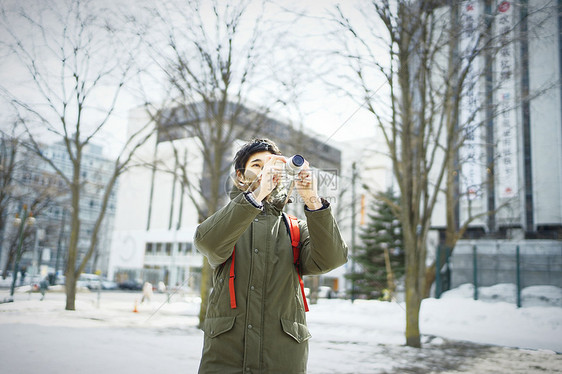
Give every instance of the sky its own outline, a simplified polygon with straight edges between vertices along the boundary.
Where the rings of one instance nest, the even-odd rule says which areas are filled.
[[[298,126],[302,125],[305,131],[313,131],[325,140],[332,141],[343,141],[374,136],[375,131],[371,116],[364,110],[361,103],[353,101],[337,88],[328,86],[322,80],[333,80],[344,74],[345,66],[335,65],[329,56],[323,55],[318,59],[318,53],[336,47],[328,33],[330,23],[327,13],[333,12],[339,1],[333,0],[318,0],[305,2],[292,0],[276,0],[269,3],[266,9],[266,18],[277,24],[279,29],[286,27],[287,31],[285,39],[277,41],[273,40],[266,42],[274,46],[279,43],[279,48],[274,48],[273,65],[278,67],[284,66],[283,71],[285,82],[293,80],[295,96],[287,99],[299,101],[299,108],[279,107],[274,114],[280,118],[288,118]],[[102,143],[111,149],[109,153],[114,154],[125,139],[128,111],[141,103],[131,91],[124,90],[120,95],[114,114],[101,133]],[[37,91],[29,84],[28,73],[19,62],[12,58],[5,58],[1,65],[0,80],[3,86],[16,93],[26,101],[33,102]],[[36,33],[29,33],[26,27],[8,19],[9,27],[0,32],[1,39],[8,40],[8,32],[12,32],[35,44],[33,48],[42,44]],[[303,73],[295,70],[302,69],[302,65],[297,65],[296,69],[291,70],[295,56],[306,63],[310,61],[310,71]],[[100,102],[108,101],[112,90],[108,88],[98,93],[96,99]],[[346,1],[345,5],[352,15],[356,1]],[[59,22],[48,17],[43,20],[52,26],[59,26]],[[4,3],[11,6],[22,3],[14,0],[9,0]],[[130,4],[131,0],[119,0],[116,4]],[[249,15],[258,14],[256,8],[250,8]],[[9,107],[3,102],[4,113],[9,113]],[[58,69],[50,69],[48,74],[56,75]],[[159,88],[149,87],[150,92],[158,92]],[[291,48],[285,49],[284,44],[291,42]],[[46,133],[44,139],[50,138],[52,133]],[[311,82],[310,75],[319,75]],[[55,0],[54,4],[62,4],[62,0]],[[250,97],[250,100],[262,100],[257,97]],[[158,93],[152,97],[158,99]],[[2,55],[6,57],[4,48]]]
[[[308,370],[309,374],[436,373],[541,373],[562,373],[562,350],[562,289],[552,286],[537,286],[525,288],[522,293],[522,307],[518,309],[514,303],[515,284],[505,284],[479,288],[480,300],[472,300],[472,285],[466,284],[444,293],[440,299],[429,298],[423,301],[420,314],[420,326],[424,348],[420,350],[404,346],[405,306],[403,302],[389,302],[358,300],[353,303],[342,299],[321,299],[310,307],[307,317],[310,333]],[[39,293],[16,292],[16,302],[0,304],[0,353],[0,371],[15,374],[31,373],[54,374],[78,372],[83,374],[112,373],[193,373],[197,371],[203,339],[202,333],[196,326],[198,321],[199,299],[190,293],[173,295],[170,303],[166,303],[166,294],[156,293],[150,302],[140,304],[140,292],[101,292],[78,292],[75,311],[64,311],[64,293],[51,290],[41,302]],[[8,288],[0,288],[0,301],[8,294]]]

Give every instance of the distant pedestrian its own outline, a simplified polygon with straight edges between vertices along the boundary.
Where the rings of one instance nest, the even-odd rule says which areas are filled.
[[[166,291],[166,286],[164,282],[163,281],[159,281],[158,286],[158,292],[163,293],[167,292]]]
[[[153,287],[151,283],[147,282],[145,282],[142,289],[143,293],[143,297],[142,297],[141,302],[142,304],[145,300],[146,299],[148,303],[149,302],[153,295]]]
[[[23,266],[20,271],[21,276],[20,281],[20,285],[21,287],[24,283],[26,275],[27,269],[27,267],[25,266]]]
[[[44,300],[46,292],[48,289],[49,284],[48,279],[46,276],[39,284],[39,288],[41,295],[41,301]]]

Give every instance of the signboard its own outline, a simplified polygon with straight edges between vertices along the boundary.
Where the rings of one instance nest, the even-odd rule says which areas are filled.
[[[480,55],[470,61],[469,60],[477,46],[479,37],[478,26],[481,22],[482,11],[478,1],[463,1],[460,7],[460,18],[462,33],[459,44],[462,70],[469,69],[463,85],[460,105],[459,122],[463,144],[459,151],[459,161],[461,165],[460,186],[460,193],[470,200],[482,197],[483,170],[485,155],[482,143],[481,86],[482,65]]]
[[[514,21],[514,6],[512,1],[497,1],[497,13],[495,25],[495,34],[499,41],[499,52],[496,57],[494,69],[495,73],[495,83],[498,87],[495,92],[495,102],[498,106],[499,115],[495,119],[495,141],[496,145],[495,180],[498,197],[504,199],[516,196],[518,189],[518,171],[516,117],[515,106],[515,79],[514,75],[515,63],[515,49],[513,41],[515,37],[513,29]]]

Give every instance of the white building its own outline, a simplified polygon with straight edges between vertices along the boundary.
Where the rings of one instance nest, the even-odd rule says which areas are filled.
[[[199,214],[186,189],[177,174],[176,154],[189,166],[189,177],[199,181],[204,173],[204,164],[197,138],[188,135],[189,119],[175,116],[173,122],[164,125],[165,130],[157,136],[151,138],[137,153],[138,163],[149,166],[134,168],[121,177],[109,271],[110,275],[118,280],[131,279],[156,283],[160,281],[172,286],[186,284],[197,291],[203,258],[193,247],[192,239],[199,220]],[[314,165],[320,166],[320,190],[330,201],[334,201],[336,184],[333,177],[340,168],[340,151],[318,140],[298,132],[286,124],[271,118],[267,118],[257,132],[245,131],[248,137],[256,136],[267,137],[275,141],[286,155],[301,153]],[[129,134],[133,133],[150,121],[145,118],[142,110],[135,110],[130,113]],[[323,276],[322,283],[336,288],[343,284],[343,272]],[[232,139],[230,163],[242,140]],[[294,213],[302,212],[302,208],[294,204],[287,211]],[[230,189],[230,183],[225,181],[224,195],[225,199]],[[298,145],[290,139],[298,139]],[[250,113],[249,108],[243,108]]]

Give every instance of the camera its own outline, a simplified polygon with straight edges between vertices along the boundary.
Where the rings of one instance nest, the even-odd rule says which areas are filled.
[[[296,177],[300,171],[301,171],[305,161],[304,157],[298,154],[297,154],[290,157],[286,157],[286,162],[284,165],[284,170],[289,177]]]

